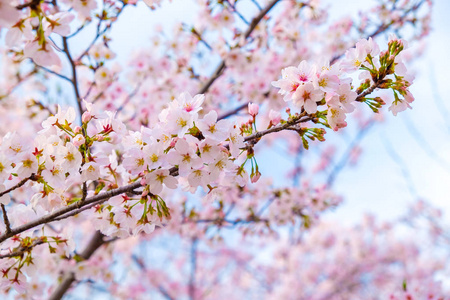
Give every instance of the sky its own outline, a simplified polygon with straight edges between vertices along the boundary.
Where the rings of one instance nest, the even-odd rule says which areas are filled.
[[[426,40],[426,47],[423,56],[418,58],[411,68],[415,72],[416,78],[411,90],[416,99],[410,110],[400,113],[395,118],[391,115],[387,117],[384,124],[373,127],[370,133],[362,140],[363,156],[357,168],[345,170],[339,177],[335,185],[336,190],[345,194],[345,204],[332,214],[331,218],[350,220],[364,212],[371,212],[382,218],[390,219],[404,212],[405,206],[418,199],[424,199],[444,209],[446,215],[450,214],[450,104],[450,74],[450,62],[448,51],[450,47],[450,20],[447,14],[450,10],[450,1],[437,0],[433,9],[432,32]]]

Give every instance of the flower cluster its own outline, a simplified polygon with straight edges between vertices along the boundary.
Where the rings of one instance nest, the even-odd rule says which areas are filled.
[[[366,96],[376,89],[392,89],[395,99],[389,109],[395,115],[400,111],[405,110],[414,99],[408,89],[412,81],[412,77],[406,75],[406,69],[400,54],[404,47],[404,41],[392,37],[389,43],[389,50],[380,53],[378,44],[371,39],[357,41],[355,48],[346,51],[344,58],[337,63],[332,65],[328,62],[313,64],[303,61],[296,67],[288,67],[282,70],[282,78],[272,83],[273,86],[280,88],[279,93],[283,95],[285,101],[292,102],[293,106],[309,114],[315,114],[321,106],[326,106],[326,110],[320,113],[325,114],[329,126],[336,131],[340,128],[347,126],[346,115],[355,110],[355,101],[366,102],[375,113],[385,102],[379,97],[371,98]],[[349,74],[361,69],[359,77],[364,80],[355,92],[352,87],[354,84]]]

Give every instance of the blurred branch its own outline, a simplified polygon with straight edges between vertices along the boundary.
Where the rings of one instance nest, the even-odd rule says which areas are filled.
[[[73,83],[71,79],[66,76],[51,70],[45,67],[41,66],[37,64],[33,61],[34,65],[38,68],[43,70],[48,73],[52,74],[58,77],[71,83]]]
[[[88,260],[98,248],[99,248],[105,243],[104,236],[100,231],[96,231],[92,237],[90,241],[84,250],[79,254],[84,260]],[[61,282],[49,298],[51,300],[60,300],[70,287],[75,280],[75,274],[72,272],[66,272],[63,276],[63,278]]]
[[[242,104],[236,108],[219,116],[217,120],[219,121],[220,120],[225,119],[231,116],[236,114],[240,111],[248,106],[248,104],[247,102]]]
[[[375,122],[373,118],[364,126],[364,127],[360,129],[358,133],[347,148],[345,152],[342,156],[338,163],[337,163],[329,174],[327,180],[327,186],[330,187],[332,186],[337,176],[347,163],[355,146],[359,144],[363,137],[364,137]]]
[[[413,181],[411,175],[405,162],[398,153],[397,153],[392,145],[385,135],[381,135],[381,138],[386,151],[395,163],[399,166],[406,183],[409,191],[411,195],[413,198],[417,198],[418,196],[416,189],[415,189]]]
[[[254,30],[258,24],[263,18],[275,5],[279,0],[272,0],[258,15],[253,18],[248,28],[244,34],[245,39],[247,39],[251,34]],[[216,69],[213,73],[213,74],[210,78],[202,87],[197,94],[203,94],[207,92],[212,85],[222,74],[226,67],[225,62],[225,60],[222,60],[218,67]]]
[[[141,270],[146,270],[146,267],[143,260],[136,255],[133,255],[131,256],[133,260],[138,266]],[[172,297],[171,297],[167,290],[162,286],[160,285],[156,287],[158,288],[158,289],[164,297],[168,300],[176,300]]]
[[[447,162],[445,158],[439,155],[430,145],[416,127],[413,122],[409,117],[408,114],[402,114],[402,118],[408,131],[420,147],[427,154],[429,158],[433,160],[440,166],[448,172],[450,172],[450,166],[449,162]]]
[[[191,242],[191,249],[190,253],[191,263],[191,270],[189,280],[188,288],[189,296],[191,300],[195,300],[195,296],[196,292],[195,287],[196,282],[195,281],[197,266],[197,247],[198,239],[194,237]]]
[[[82,100],[80,96],[77,77],[76,65],[71,55],[66,37],[62,37],[63,43],[63,52],[65,53],[68,60],[70,64],[72,73],[72,78],[71,80],[75,94],[79,112],[80,123],[81,125],[81,119],[83,112],[84,112],[82,108],[81,101]]]
[[[447,128],[447,130],[450,134],[450,124],[448,121],[448,117],[450,116],[450,112],[447,108],[439,92],[438,82],[435,76],[434,66],[430,63],[430,74],[429,78],[431,86],[431,89],[434,101],[441,116]]]

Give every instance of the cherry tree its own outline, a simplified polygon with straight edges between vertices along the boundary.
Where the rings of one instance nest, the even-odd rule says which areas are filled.
[[[384,223],[367,216],[364,223],[350,227],[321,220],[321,216],[340,204],[343,199],[333,191],[334,180],[348,160],[356,160],[358,153],[357,141],[351,144],[345,161],[329,172],[330,159],[334,156],[333,139],[353,124],[361,135],[372,125],[412,107],[414,98],[409,89],[415,78],[407,68],[416,54],[408,45],[420,42],[428,34],[432,1],[380,0],[354,18],[331,19],[321,1],[273,0],[186,1],[174,0],[172,4],[186,7],[195,16],[191,23],[176,23],[171,30],[160,26],[149,28],[147,46],[123,44],[132,54],[120,60],[114,47],[113,27],[119,26],[125,12],[145,11],[149,19],[170,4],[164,1],[24,0],[0,0],[0,32],[3,37],[0,90],[0,200],[3,222],[0,226],[0,283],[4,297],[20,299],[60,299],[72,295],[121,299],[216,299],[220,298],[321,299],[447,299],[438,276],[446,273],[446,253],[427,252],[426,243],[436,248],[448,242],[439,211],[419,201],[404,218]],[[293,162],[282,185],[261,170],[279,145],[286,145]],[[409,239],[399,233],[411,229],[416,238]]]

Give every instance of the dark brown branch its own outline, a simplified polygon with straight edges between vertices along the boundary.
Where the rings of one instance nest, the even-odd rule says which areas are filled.
[[[0,254],[0,259],[9,258],[18,257],[22,256],[25,252],[30,252],[35,246],[46,243],[44,239],[40,238],[39,238],[35,240],[34,240],[31,245],[27,246],[26,247],[22,246],[20,248],[13,252],[7,254],[1,255]]]
[[[5,205],[3,204],[1,204],[1,207],[3,215],[4,222],[6,229],[6,233],[10,233],[11,231],[10,223],[9,221],[5,207]]]
[[[34,173],[32,175],[28,177],[23,179],[18,183],[14,186],[2,192],[0,192],[0,197],[16,189],[21,187],[22,186],[29,180],[36,180],[36,177]]]
[[[0,236],[0,243],[13,236],[40,225],[52,222],[58,217],[75,210],[79,209],[79,205],[76,201],[75,203],[59,209],[49,214],[43,216],[23,225],[11,229],[11,231],[9,234],[5,233]],[[99,194],[88,198],[83,203],[83,207],[93,203],[97,204],[102,203],[106,201],[110,198],[136,189],[142,186],[139,181],[135,183],[122,187],[105,192]]]
[[[44,105],[41,101],[37,100],[33,100],[33,105],[37,105],[41,110],[46,110],[49,114],[50,115],[55,115],[55,114],[48,106]]]
[[[88,54],[88,53],[100,36],[101,36],[106,32],[109,27],[105,27],[102,31],[100,31],[100,27],[102,22],[101,20],[97,26],[97,32],[95,37],[94,38],[85,50],[76,60],[77,62],[81,60],[84,56]]]
[[[234,13],[236,13],[241,20],[246,24],[249,25],[248,21],[244,18],[244,16],[240,13],[239,12],[236,8],[235,5],[233,5],[230,1],[226,0],[225,0],[231,8],[232,9]]]
[[[19,10],[21,10],[25,8],[29,7],[33,10],[36,10],[41,1],[42,0],[33,0],[30,2],[19,5],[18,4],[15,8]]]

